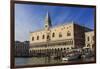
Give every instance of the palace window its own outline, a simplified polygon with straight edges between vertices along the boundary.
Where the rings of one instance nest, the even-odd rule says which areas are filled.
[[[32,37],[32,42],[34,39],[34,37]]]
[[[71,36],[71,34],[68,30],[67,35],[67,36]]]
[[[55,37],[55,33],[54,34],[53,32],[52,37]]]
[[[43,39],[46,37],[43,35],[42,38]]]
[[[59,33],[59,37],[62,37],[62,35],[63,34]]]
[[[47,39],[50,39],[49,35],[47,35]]]
[[[39,40],[39,36],[37,36],[37,40]]]
[[[89,35],[87,38],[88,42],[89,40]]]
[[[90,44],[88,44],[87,47],[90,47]]]

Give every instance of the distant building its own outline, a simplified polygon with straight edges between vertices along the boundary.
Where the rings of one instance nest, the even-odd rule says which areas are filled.
[[[89,31],[91,32],[86,32],[85,35],[85,47],[93,49],[95,48],[95,40],[94,31]]]
[[[29,54],[29,41],[19,42],[21,41],[15,41],[15,56],[28,56]]]
[[[45,20],[44,29],[36,31],[30,33],[30,49],[29,49],[31,54],[33,54],[33,55],[37,53],[45,53],[45,51],[51,54],[55,53],[56,54],[57,52],[67,50],[65,51],[72,49],[76,49],[83,48],[85,45],[85,32],[91,31],[92,30],[88,28],[74,23],[75,22],[71,22],[67,24],[63,24],[58,26],[52,27],[51,20],[49,14],[47,13]]]

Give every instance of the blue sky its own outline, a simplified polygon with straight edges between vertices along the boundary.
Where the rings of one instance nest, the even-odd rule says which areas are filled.
[[[52,26],[55,26],[60,24],[60,25],[65,23],[74,21],[75,22],[78,24],[83,25],[89,28],[94,29],[94,13],[95,9],[93,8],[85,8],[75,7],[59,6],[52,6],[40,5],[24,4],[15,4],[15,40],[23,41],[28,40],[29,40],[29,32],[35,31],[41,29],[45,28],[44,27],[44,21],[47,11],[48,11],[51,18]]]

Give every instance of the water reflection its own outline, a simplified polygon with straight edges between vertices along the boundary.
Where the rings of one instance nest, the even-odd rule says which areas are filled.
[[[21,65],[33,65],[46,64],[56,64],[63,63],[67,63],[80,62],[80,61],[82,62],[85,61],[83,62],[87,61],[85,62],[90,61],[94,61],[94,58],[80,59],[75,60],[71,61],[63,61],[60,59],[56,59],[56,60],[46,57],[29,57],[31,58],[27,57],[29,58],[15,58],[15,64],[16,66]]]

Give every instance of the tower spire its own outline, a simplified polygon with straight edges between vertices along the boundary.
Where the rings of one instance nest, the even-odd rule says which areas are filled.
[[[45,29],[49,29],[52,25],[51,24],[51,19],[48,11],[47,11],[45,19]]]

